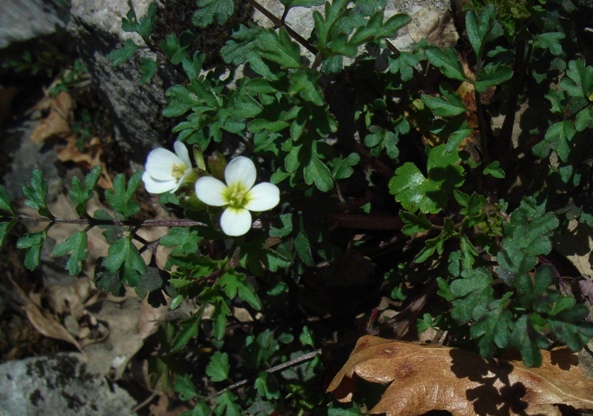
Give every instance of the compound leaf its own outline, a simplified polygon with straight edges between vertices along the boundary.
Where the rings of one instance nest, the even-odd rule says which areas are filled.
[[[224,381],[228,378],[228,374],[230,369],[229,360],[228,354],[223,352],[217,351],[212,356],[209,363],[206,367],[206,374],[210,377],[211,381],[218,382]]]
[[[40,215],[51,218],[53,217],[46,204],[48,189],[48,182],[43,177],[41,170],[34,170],[29,184],[23,186],[23,192],[26,197],[25,202],[26,205],[36,210]]]
[[[76,211],[79,216],[84,216],[86,213],[86,204],[93,196],[93,191],[101,175],[101,167],[95,165],[86,176],[83,185],[77,176],[72,177],[71,188],[69,192],[70,197],[74,203]]]
[[[51,253],[57,257],[63,256],[70,253],[66,266],[66,268],[71,276],[79,275],[82,270],[82,263],[88,256],[87,239],[87,235],[85,231],[77,231],[69,237],[63,242],[56,245]]]
[[[206,27],[211,24],[215,23],[218,25],[224,25],[227,21],[234,11],[234,4],[233,0],[198,0],[196,4],[198,8],[192,19],[193,24],[197,27],[202,28]]]
[[[27,251],[25,255],[24,264],[27,269],[31,270],[35,270],[38,266],[40,262],[40,257],[41,249],[47,235],[46,231],[30,233],[20,238],[17,242],[17,248],[22,249],[26,249]]]
[[[119,174],[116,176],[113,182],[113,189],[105,191],[105,197],[114,210],[125,218],[127,218],[135,214],[140,210],[140,206],[137,202],[132,200],[134,194],[142,181],[142,171],[138,171],[131,177],[127,186],[126,187],[125,175]]]

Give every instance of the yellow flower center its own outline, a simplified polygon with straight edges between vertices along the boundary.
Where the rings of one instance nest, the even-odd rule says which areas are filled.
[[[224,197],[230,207],[234,209],[243,209],[250,199],[249,190],[241,182],[237,182],[227,187],[225,192]]]
[[[177,164],[175,162],[172,166],[172,171],[171,173],[174,178],[180,180],[183,176],[185,173],[187,169],[187,167],[185,163],[181,163]]]

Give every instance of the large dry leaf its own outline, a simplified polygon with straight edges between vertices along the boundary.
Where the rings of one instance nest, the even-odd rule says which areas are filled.
[[[369,412],[373,414],[385,413],[389,416],[408,416],[419,415],[434,410],[446,410],[457,416],[484,415],[559,415],[558,404],[570,405],[578,409],[593,409],[593,382],[584,376],[578,366],[578,356],[564,348],[549,352],[543,350],[543,365],[538,368],[527,368],[519,361],[486,360],[475,354],[458,349],[440,346],[421,345],[369,336],[363,336],[358,342],[347,362],[335,377],[328,388],[340,402],[350,402],[355,388],[354,375],[374,383],[390,383],[378,404]]]
[[[100,139],[96,137],[92,138],[83,150],[79,149],[77,145],[77,137],[73,135],[70,135],[65,138],[67,144],[57,152],[58,159],[63,162],[73,162],[85,169],[89,170],[95,166],[100,166],[102,170],[100,178],[98,182],[98,186],[104,189],[111,189],[113,185],[106,166],[103,160],[103,145]]]
[[[32,133],[30,139],[35,143],[40,143],[51,138],[58,137],[63,137],[70,133],[71,127],[70,129],[73,112],[75,107],[75,103],[71,96],[65,92],[61,92],[54,98],[50,100],[50,111],[47,117],[43,119]]]
[[[18,285],[9,274],[8,278],[11,282],[18,297],[19,301],[22,305],[29,320],[36,330],[45,336],[67,342],[75,346],[78,350],[82,352],[81,346],[75,338],[68,332],[66,328],[59,323],[52,317],[44,313],[37,305]]]

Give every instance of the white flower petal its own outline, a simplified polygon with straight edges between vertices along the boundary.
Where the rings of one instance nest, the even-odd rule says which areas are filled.
[[[148,171],[145,171],[143,174],[142,179],[147,192],[154,194],[158,194],[166,192],[173,191],[178,187],[177,181],[173,179],[164,181],[156,180],[150,175]]]
[[[198,179],[195,184],[195,192],[198,199],[210,206],[223,206],[228,204],[228,202],[224,196],[224,195],[228,188],[222,181],[212,177],[206,176]]]
[[[235,209],[228,207],[223,213],[220,219],[220,224],[224,233],[229,236],[239,236],[243,235],[249,231],[252,225],[252,218],[250,212],[245,209]]]
[[[149,173],[152,178],[163,181],[174,179],[172,175],[173,165],[183,163],[181,159],[175,153],[163,148],[157,148],[149,153],[145,166],[145,170]]]
[[[174,146],[175,152],[177,155],[183,162],[187,167],[188,169],[192,167],[191,161],[188,150],[184,143],[180,141],[175,141]]]
[[[248,196],[249,201],[246,205],[245,208],[251,211],[267,211],[277,206],[280,200],[279,192],[279,188],[275,185],[267,182],[263,182],[255,186],[249,191]]]
[[[239,156],[232,160],[225,169],[225,178],[226,182],[229,187],[238,182],[242,183],[246,189],[250,189],[255,183],[257,174],[256,171],[255,166],[252,160],[243,156]]]

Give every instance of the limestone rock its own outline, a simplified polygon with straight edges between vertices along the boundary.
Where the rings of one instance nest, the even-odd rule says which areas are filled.
[[[0,2],[0,49],[5,48],[16,42],[25,42],[40,36],[49,35],[55,33],[56,29],[62,28],[66,25],[61,15],[58,3],[50,0],[9,0]]]
[[[159,65],[157,72],[152,81],[143,85],[138,85],[142,75],[140,69],[140,61],[142,57],[157,60],[157,56],[148,50],[135,54],[133,58],[116,68],[107,56],[114,50],[122,46],[126,39],[133,38],[136,43],[142,45],[142,40],[136,33],[126,33],[121,30],[121,21],[129,9],[126,0],[72,0],[71,11],[71,18],[68,29],[73,36],[82,59],[89,69],[93,83],[106,106],[111,111],[116,132],[116,138],[124,151],[128,152],[135,161],[143,162],[148,151],[166,142],[171,132],[173,121],[162,116],[162,111],[165,106],[165,91],[172,85],[179,82],[173,70],[165,65]],[[138,0],[133,2],[137,16],[142,17],[152,0]]]
[[[124,416],[133,415],[132,409],[136,404],[134,400],[127,392],[116,385],[109,385],[106,379],[89,373],[81,355],[73,352],[49,357],[37,357],[16,361],[11,361],[0,365],[0,414],[7,416],[19,415],[38,416],[52,414],[63,416],[88,415],[86,416],[113,415]]]

